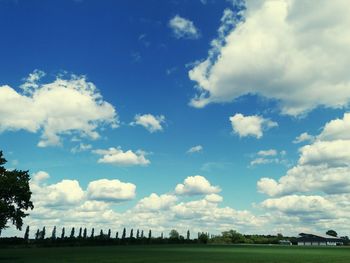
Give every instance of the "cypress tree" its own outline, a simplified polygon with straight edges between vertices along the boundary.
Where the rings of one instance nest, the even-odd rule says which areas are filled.
[[[139,239],[139,229],[137,229],[136,238],[137,239]]]
[[[188,229],[187,234],[187,238],[185,239],[189,240],[190,238],[190,231]]]
[[[56,239],[56,226],[53,227],[55,228],[53,228],[51,237],[53,240]]]
[[[46,231],[46,229],[44,225],[41,235],[41,239],[45,239]]]
[[[126,228],[123,229],[122,237],[123,241],[126,237]]]
[[[80,227],[79,232],[78,238],[82,238],[82,227]]]
[[[83,238],[86,239],[87,237],[87,230],[85,227],[83,233]]]
[[[25,232],[24,236],[24,240],[27,241],[29,240],[29,226],[27,226]]]
[[[116,234],[115,238],[118,239],[118,237],[119,233],[117,231]]]
[[[130,234],[130,238],[133,238],[133,229],[131,229]]]
[[[74,238],[75,236],[75,229],[73,226],[71,230],[70,238]]]
[[[144,231],[142,229],[141,234],[141,238],[145,237],[144,236]]]
[[[101,228],[99,237],[102,238],[103,238],[103,230]]]
[[[152,235],[152,231],[150,230],[149,229],[148,239],[151,239]]]
[[[111,229],[109,229],[108,232],[108,237],[110,240],[111,236]]]
[[[163,239],[163,231],[161,234],[161,239]]]
[[[35,235],[35,239],[38,240],[39,239],[40,231],[38,228],[37,231]]]
[[[63,227],[62,230],[61,235],[61,239],[64,239],[65,235],[65,227]]]
[[[92,228],[91,233],[91,238],[94,238],[94,228]]]

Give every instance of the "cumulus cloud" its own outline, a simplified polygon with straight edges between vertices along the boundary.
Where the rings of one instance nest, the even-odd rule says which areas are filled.
[[[219,203],[223,201],[223,197],[217,194],[208,194],[210,195],[206,195],[205,198],[206,201],[214,203]]]
[[[93,153],[103,156],[97,161],[100,163],[106,163],[115,165],[120,166],[133,166],[138,165],[145,166],[151,163],[150,162],[146,157],[145,157],[147,153],[141,150],[134,152],[130,150],[128,150],[124,152],[121,148],[116,148],[112,147],[106,150],[101,149],[93,150]]]
[[[73,75],[69,78],[65,79],[59,76],[52,82],[43,84],[38,81],[44,76],[44,72],[36,71],[27,78],[25,83],[21,87],[22,92],[17,91],[8,85],[0,86],[0,132],[9,131],[24,130],[35,133],[39,132],[41,135],[41,139],[38,144],[39,147],[53,146],[60,145],[62,135],[66,135],[73,134],[80,137],[88,137],[92,139],[99,138],[98,128],[105,124],[116,127],[118,123],[117,115],[113,106],[104,100],[94,84],[92,82],[88,82],[85,76],[77,76]]]
[[[304,142],[313,142],[315,138],[313,137],[315,136],[310,135],[306,132],[303,133],[296,137],[294,141],[292,142],[296,144]]]
[[[178,184],[175,189],[175,193],[179,195],[199,195],[217,193],[221,191],[221,189],[217,186],[212,186],[208,180],[205,177],[198,175],[194,176],[190,176],[185,179],[183,183],[184,184]]]
[[[201,145],[197,145],[192,147],[186,152],[190,154],[194,153],[198,153],[203,151],[203,147]]]
[[[92,147],[92,145],[90,144],[79,143],[78,145],[74,146],[71,150],[72,153],[77,153],[90,150]]]
[[[37,183],[47,180],[50,177],[48,173],[44,171],[40,171],[38,172],[33,174],[32,179],[34,181]]]
[[[255,137],[259,139],[263,136],[263,131],[269,129],[273,127],[277,127],[278,125],[277,123],[270,120],[257,115],[247,116],[242,115],[244,114],[238,113],[229,118],[231,122],[231,123],[234,133],[238,134],[241,137],[251,136]]]
[[[161,115],[157,116],[155,116],[151,114],[146,114],[142,115],[138,114],[134,116],[134,121],[130,123],[133,126],[138,125],[142,126],[152,133],[163,130],[162,124],[165,122],[165,116]]]
[[[147,211],[156,211],[169,209],[177,200],[177,197],[173,195],[166,194],[160,195],[155,194],[157,193],[152,193],[151,195],[140,200],[137,204],[135,208],[138,210]]]
[[[189,72],[189,78],[196,83],[197,95],[191,100],[191,105],[195,107],[203,107],[210,103],[230,102],[243,95],[253,94],[276,101],[282,114],[297,116],[305,113],[319,106],[334,108],[346,107],[350,100],[350,77],[346,69],[349,68],[350,41],[348,37],[350,22],[348,15],[349,7],[347,1],[342,0],[330,1],[323,0],[318,2],[317,6],[310,2],[291,0],[273,1],[275,0],[259,1],[248,0],[246,11],[237,13],[245,18],[239,20],[234,12],[228,9],[224,13],[221,26],[218,31],[218,38],[213,40],[208,57],[192,68]]]
[[[258,190],[271,196],[292,194],[298,192],[305,193],[315,191],[321,191],[327,194],[341,194],[350,192],[350,140],[346,131],[347,126],[350,119],[348,114],[344,114],[343,119],[338,119],[328,122],[324,127],[313,143],[304,146],[299,149],[300,155],[297,165],[288,170],[286,174],[277,180],[270,178],[261,178],[258,182]]]
[[[254,159],[250,162],[250,166],[252,166],[264,164],[277,163],[275,164],[281,163],[286,164],[287,162],[286,158],[285,160],[286,151],[283,150],[279,152],[277,150],[273,149],[268,149],[270,150],[261,150],[257,152],[254,156]]]
[[[116,179],[112,180],[104,179],[93,181],[88,184],[87,191],[87,195],[90,200],[102,201],[113,202],[118,202],[130,200],[135,198],[136,192],[135,194],[136,188],[135,184],[129,183],[124,183]]]
[[[275,156],[277,155],[277,151],[274,149],[271,149],[267,150],[260,150],[257,154],[261,156]]]
[[[193,22],[188,19],[182,17],[178,15],[176,15],[169,21],[169,25],[172,30],[175,37],[179,39],[180,38],[193,39],[197,39],[200,37],[200,33],[198,29],[195,26]]]

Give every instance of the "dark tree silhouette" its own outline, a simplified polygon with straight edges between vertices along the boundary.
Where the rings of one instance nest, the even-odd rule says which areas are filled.
[[[152,237],[152,232],[153,231],[149,230],[148,237],[148,239],[151,239]]]
[[[128,237],[133,238],[133,229],[131,229],[130,234],[130,236]]]
[[[116,232],[116,234],[115,238],[118,239],[119,232]]]
[[[70,238],[74,238],[75,236],[75,229],[73,226],[71,230]]]
[[[40,235],[40,231],[38,228],[35,235],[35,239],[38,240]]]
[[[56,227],[55,225],[52,231],[52,235],[51,237],[54,241],[56,238]]]
[[[163,231],[161,234],[161,239],[163,239],[164,238]]]
[[[103,236],[103,230],[101,228],[100,233],[100,238],[104,237]]]
[[[30,178],[28,172],[29,171],[13,170],[9,171],[5,169],[3,165],[7,162],[3,155],[2,151],[0,151],[0,231],[5,228],[9,220],[15,225],[17,229],[22,230],[23,220],[28,214],[24,212],[34,208],[33,203],[30,201],[32,192],[30,191],[29,182]]]
[[[141,234],[141,238],[144,238],[144,231],[142,229]]]
[[[24,236],[24,240],[27,241],[29,240],[29,226],[27,226],[25,232]]]
[[[63,226],[61,234],[61,239],[64,239],[65,235],[65,229]]]
[[[174,240],[179,239],[179,235],[180,236],[178,232],[178,230],[177,232],[174,228],[173,230],[171,230],[169,234],[169,238]]]
[[[41,239],[45,239],[46,231],[46,229],[44,225],[42,232],[41,233]]]
[[[126,237],[126,228],[123,229],[122,237],[123,241]]]
[[[87,230],[85,227],[83,233],[83,238],[86,239],[87,237]]]
[[[334,230],[328,230],[326,233],[326,234],[331,236],[336,237],[338,236],[337,232]]]
[[[108,232],[107,236],[109,237],[107,238],[111,238],[111,229],[109,229]]]
[[[82,227],[80,227],[79,232],[78,238],[82,238]]]
[[[92,228],[91,233],[91,238],[94,238],[94,228]]]
[[[189,240],[190,238],[190,231],[188,229],[187,234],[187,235],[186,239]]]
[[[137,229],[136,238],[137,239],[139,239],[139,229]]]

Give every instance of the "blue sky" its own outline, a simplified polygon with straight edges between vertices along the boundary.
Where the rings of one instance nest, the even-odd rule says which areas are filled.
[[[25,222],[35,227],[46,226],[95,226],[103,228],[153,228],[155,233],[167,232],[171,229],[218,232],[227,229],[235,229],[247,233],[283,233],[295,235],[299,231],[324,231],[334,227],[345,234],[350,216],[341,212],[339,206],[346,204],[350,197],[349,189],[350,155],[344,147],[349,139],[346,133],[350,121],[347,112],[350,98],[348,73],[344,70],[349,66],[346,3],[321,1],[318,7],[296,1],[113,1],[6,1],[0,1],[1,32],[0,53],[0,145],[8,162],[7,167],[29,170],[32,175],[32,189],[35,208]],[[336,216],[331,216],[328,210],[337,210]],[[72,216],[66,217],[62,211],[67,211]],[[7,233],[15,233],[11,227]]]

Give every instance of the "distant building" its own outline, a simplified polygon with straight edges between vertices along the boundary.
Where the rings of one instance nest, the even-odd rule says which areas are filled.
[[[343,245],[344,241],[342,238],[335,237],[327,235],[323,235],[306,233],[300,233],[298,238],[297,239],[297,244],[301,246],[336,246]]]

